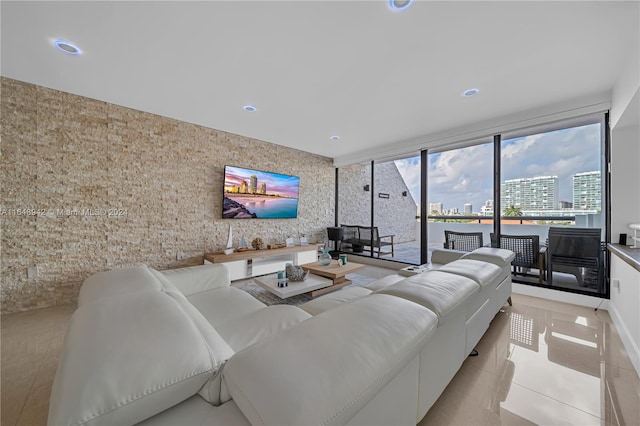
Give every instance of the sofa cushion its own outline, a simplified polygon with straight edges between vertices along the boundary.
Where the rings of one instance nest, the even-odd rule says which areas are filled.
[[[160,272],[179,290],[186,296],[192,295],[216,288],[226,287],[230,285],[229,273],[227,267],[221,264],[209,264],[162,271]]]
[[[196,394],[203,385],[220,368],[221,360],[216,358],[199,328],[172,297],[163,292],[150,291],[124,294],[83,304],[72,316],[52,390],[48,423],[71,425],[106,424],[134,424],[166,409]]]
[[[438,271],[450,273],[470,278],[483,287],[491,284],[495,287],[500,283],[505,276],[509,274],[509,269],[504,269],[492,263],[471,259],[463,258],[444,265],[438,269]]]
[[[224,402],[221,398],[221,371],[224,364],[235,352],[225,339],[219,334],[218,330],[214,329],[206,319],[185,297],[182,293],[174,291],[168,291],[167,294],[174,298],[181,308],[189,317],[197,328],[205,341],[210,352],[210,356],[217,364],[220,368],[207,381],[199,391],[199,394],[210,403],[217,406]]]
[[[374,294],[313,317],[271,338],[260,342],[238,353],[228,361],[223,372],[223,379],[234,401],[252,424],[299,425],[345,424],[415,356],[435,330],[437,319],[431,311],[417,304],[387,295]]]
[[[225,287],[214,289],[188,296],[187,298],[203,315],[214,327],[216,327],[228,321],[232,321],[266,307],[266,305],[262,303],[246,292],[234,287]]]
[[[234,319],[216,327],[219,333],[236,352],[241,350],[264,339],[269,338],[278,333],[294,325],[311,317],[311,315],[301,309],[294,306],[286,305],[274,305],[259,310],[238,319]]]
[[[472,259],[492,263],[502,267],[509,267],[516,255],[512,251],[498,248],[482,247],[466,254],[462,258],[468,259]]]
[[[195,395],[187,400],[136,425],[137,426],[193,426],[216,425],[251,426],[234,402],[230,401],[226,403],[216,407],[202,399],[199,395]]]
[[[301,309],[312,315],[317,315],[321,313],[334,308],[342,304],[356,300],[366,296],[372,293],[371,290],[361,287],[348,287],[319,297],[300,306]]]
[[[481,286],[469,278],[435,270],[431,270],[408,278],[376,293],[377,294],[387,294],[406,299],[421,305],[433,311],[437,316],[440,324],[446,321],[449,315],[453,313],[457,307],[465,303],[468,297],[478,292]]]
[[[405,279],[406,277],[396,274],[392,274],[381,278],[369,283],[363,287],[372,291],[373,292],[380,290]]]
[[[467,252],[459,250],[449,249],[435,249],[432,250],[430,262],[433,265],[443,265],[456,260],[464,256]]]
[[[97,273],[87,278],[81,286],[78,298],[78,306],[93,302],[105,297],[111,297],[126,294],[130,294],[142,291],[160,291],[162,287],[151,271],[147,266],[134,267],[117,269]]]

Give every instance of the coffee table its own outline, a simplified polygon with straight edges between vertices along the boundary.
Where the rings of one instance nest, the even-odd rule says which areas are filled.
[[[283,299],[297,295],[311,292],[313,298],[313,291],[332,286],[333,282],[325,277],[309,274],[305,281],[289,281],[287,287],[278,287],[277,284],[278,281],[277,274],[271,274],[254,278],[254,282],[270,292]]]
[[[328,266],[323,266],[318,262],[300,265],[304,269],[310,271],[310,276],[313,274],[323,277],[330,278],[332,281],[332,286],[324,288],[311,292],[311,296],[315,297],[325,293],[337,290],[352,283],[352,281],[346,278],[346,275],[357,271],[365,267],[365,265],[352,262],[349,262],[345,265],[340,266],[336,260],[332,260]]]

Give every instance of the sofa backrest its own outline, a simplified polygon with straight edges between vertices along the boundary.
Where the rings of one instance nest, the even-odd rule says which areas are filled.
[[[375,294],[340,306],[308,319],[268,340],[264,340],[237,353],[228,362],[223,372],[223,380],[234,401],[252,424],[297,425],[345,424],[405,366],[423,347],[424,343],[435,331],[438,317],[430,310],[417,304],[394,296]],[[414,395],[403,396],[417,398],[417,384]]]
[[[220,404],[221,379],[219,372],[226,361],[234,354],[233,350],[201,313],[184,296],[228,286],[228,270],[222,265],[204,265],[180,270],[160,272],[146,266],[102,272],[88,278],[81,288],[78,309],[73,316],[66,337],[51,396],[49,424],[133,424],[164,410],[199,392],[201,396],[214,405]]]
[[[121,268],[97,273],[87,278],[81,286],[78,298],[78,306],[80,307],[87,303],[95,302],[100,299],[126,294],[133,294],[142,291],[162,291],[162,284],[155,278],[151,268],[144,266],[138,266],[139,267]]]
[[[222,264],[207,264],[196,266],[160,271],[167,279],[172,284],[186,296],[188,296],[217,288],[225,287],[230,285],[230,279],[229,272],[226,266]]]
[[[233,352],[212,327],[207,327],[206,320],[193,320],[198,311],[187,313],[180,305],[179,298],[183,296],[162,291],[142,291],[100,299],[83,305],[73,314],[65,340],[51,395],[48,425],[134,424],[165,410],[197,393],[214,376]]]
[[[162,283],[168,282],[183,294],[187,296],[217,288],[230,286],[229,270],[223,264],[208,264],[190,267],[167,270],[159,272],[145,265],[136,267],[115,269],[97,273],[87,278],[81,287],[78,299],[78,306],[106,297],[110,297],[127,293],[131,294],[141,291],[161,291],[167,286]]]

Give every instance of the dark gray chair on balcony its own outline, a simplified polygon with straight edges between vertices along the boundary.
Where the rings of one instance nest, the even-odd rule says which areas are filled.
[[[344,230],[342,243],[345,248],[350,247],[353,252],[360,253],[363,251],[363,246],[359,242],[359,230],[357,225],[348,225],[342,224],[340,225]]]
[[[596,288],[599,293],[604,293],[604,252],[601,240],[601,230],[596,228],[553,227],[549,228],[547,258],[548,283],[553,286],[553,271],[568,273],[575,276],[579,286]]]
[[[544,257],[540,250],[539,235],[511,235],[501,234],[499,245],[495,233],[491,233],[490,236],[492,246],[512,251],[516,254],[512,263],[514,276],[520,274],[524,276],[528,275],[523,268],[534,268],[539,270],[538,275],[539,283],[543,284],[544,270]]]
[[[445,236],[444,248],[470,252],[483,246],[483,232],[470,232],[468,233],[444,230]]]
[[[377,253],[377,257],[389,254],[394,257],[394,234],[380,236],[379,234],[378,227],[343,225],[340,226],[344,229],[344,234],[343,243],[350,244],[354,253],[360,253],[364,251],[364,247],[369,246],[370,248],[371,254]],[[391,251],[382,251],[383,247],[385,247],[390,245]]]

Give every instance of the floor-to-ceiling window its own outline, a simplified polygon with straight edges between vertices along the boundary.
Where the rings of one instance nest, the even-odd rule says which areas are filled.
[[[522,250],[530,250],[531,241],[537,236],[536,250],[540,252],[526,254],[532,262],[523,261],[519,274],[514,277],[516,281],[587,293],[606,294],[604,271],[605,256],[601,243],[599,251],[596,246],[606,239],[606,203],[605,144],[603,115],[582,118],[576,122],[559,123],[550,128],[534,129],[503,136],[501,144],[501,177],[500,192],[502,245],[514,244]],[[580,259],[587,256],[590,260]]]
[[[352,226],[346,238],[358,244],[345,244],[343,249],[351,253],[414,264],[429,262],[431,250],[445,246],[445,231],[482,234],[481,245],[509,248],[518,255],[514,267],[514,281],[580,293],[607,296],[606,258],[600,248],[590,261],[579,257],[591,256],[583,245],[593,245],[596,238],[601,249],[608,238],[607,197],[608,174],[606,165],[608,146],[606,114],[602,113],[502,134],[496,134],[483,139],[458,143],[424,151],[421,155],[364,163],[338,168],[337,225]],[[528,264],[521,259],[525,251],[534,251]],[[535,250],[531,248],[525,236],[536,237]]]
[[[445,241],[445,231],[469,233],[474,232],[483,232],[481,245],[488,244],[493,221],[493,143],[490,139],[470,143],[463,147],[450,149],[429,151],[427,177],[428,197],[428,249],[443,248]],[[454,244],[450,248],[457,248]]]
[[[395,160],[351,165],[338,169],[338,206],[337,225],[344,228],[342,251],[357,255],[372,257],[411,264],[420,264],[420,240],[418,219],[421,173],[420,157],[413,156]]]
[[[375,191],[373,195],[374,217],[374,226],[378,229],[381,257],[412,264],[420,264],[420,240],[418,216],[420,189],[420,156],[411,156],[413,157],[374,163]]]

